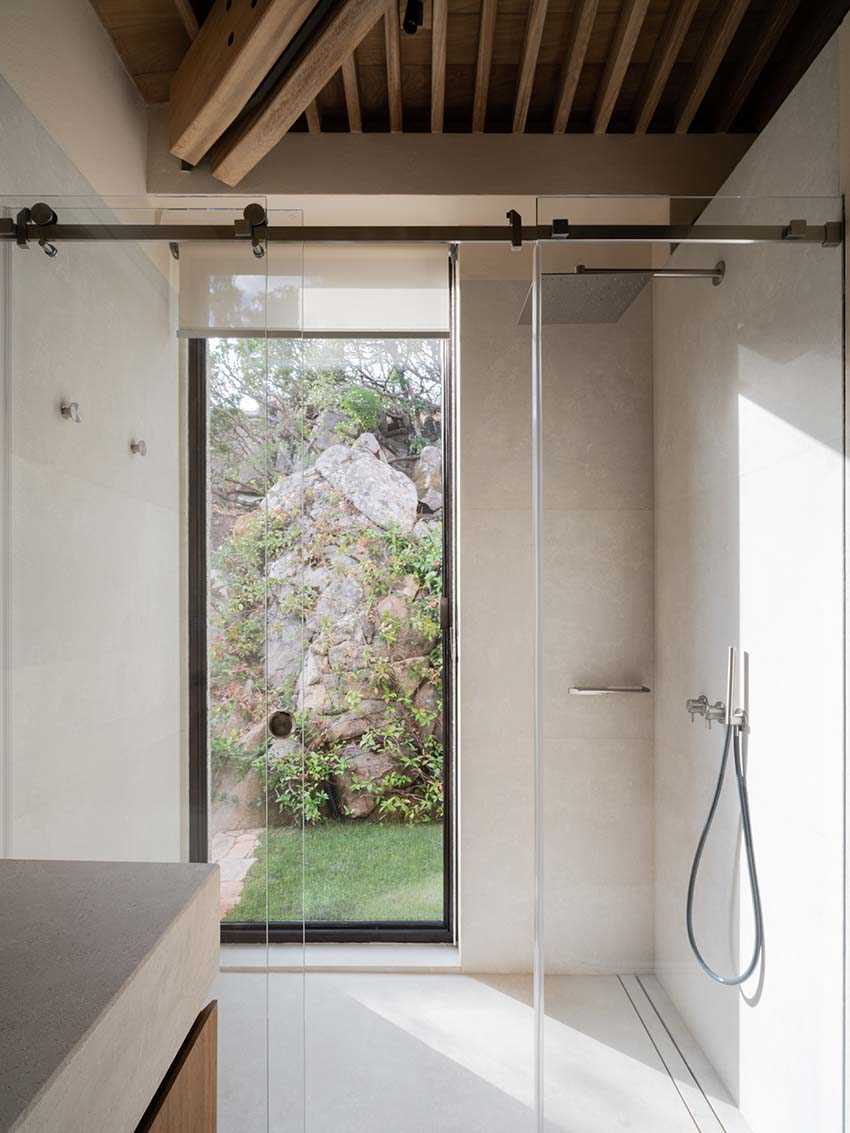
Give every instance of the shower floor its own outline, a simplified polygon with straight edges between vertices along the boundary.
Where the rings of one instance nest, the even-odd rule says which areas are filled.
[[[299,1133],[372,1133],[376,1128],[415,1133],[534,1133],[533,1017],[530,980],[524,977],[358,972],[271,972],[221,972],[216,989],[220,1009],[219,1070],[219,1133],[259,1133],[268,1129]],[[748,1133],[746,1125],[656,980],[650,976],[565,976],[547,978],[544,1082],[546,1129],[552,1133],[610,1133],[617,1129],[653,1133]],[[268,999],[268,1091],[266,1084],[266,1008]],[[307,1125],[302,1123],[306,1096]]]

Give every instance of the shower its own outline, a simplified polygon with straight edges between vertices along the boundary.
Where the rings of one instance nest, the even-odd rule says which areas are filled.
[[[709,703],[705,694],[688,700],[686,706],[693,722],[696,715],[702,716],[710,727],[713,721],[724,722],[725,733],[717,781],[707,817],[698,841],[689,877],[686,907],[687,934],[691,948],[702,970],[715,982],[728,986],[737,986],[743,983],[755,972],[763,952],[764,944],[763,916],[756,868],[746,775],[746,756],[744,748],[748,727],[746,708],[733,709],[735,670],[735,648],[730,645],[728,657],[726,702]],[[703,955],[697,942],[693,922],[693,910],[698,873],[702,857],[718,807],[731,748],[734,752],[734,767],[740,811],[740,818],[752,900],[755,935],[753,950],[749,963],[737,974],[723,975],[712,968]]]

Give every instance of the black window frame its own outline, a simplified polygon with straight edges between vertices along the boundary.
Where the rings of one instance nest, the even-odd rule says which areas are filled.
[[[456,569],[454,474],[455,450],[455,399],[457,364],[457,320],[456,247],[449,249],[450,331],[444,341],[442,427],[443,465],[443,589],[442,618],[443,673],[442,688],[444,729],[443,918],[437,921],[245,922],[221,922],[221,943],[456,943],[456,780],[457,752],[455,579]],[[209,777],[208,773],[207,562],[207,338],[188,339],[187,457],[188,487],[188,586],[189,842],[191,862],[208,862]]]

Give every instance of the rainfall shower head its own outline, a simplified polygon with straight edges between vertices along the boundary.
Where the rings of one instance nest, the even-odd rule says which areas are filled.
[[[579,264],[573,272],[544,274],[542,278],[543,324],[557,324],[616,323],[635,300],[649,280],[653,278],[710,279],[717,286],[725,276],[725,263],[721,261],[712,268],[689,268],[591,267]],[[518,322],[526,325],[531,323],[532,295],[530,289]]]

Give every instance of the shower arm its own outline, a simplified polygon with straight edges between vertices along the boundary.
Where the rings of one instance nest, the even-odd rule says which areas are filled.
[[[576,275],[648,275],[654,278],[711,279],[716,287],[724,280],[726,269],[725,261],[721,260],[712,268],[636,267],[597,267],[580,264],[576,266]]]

